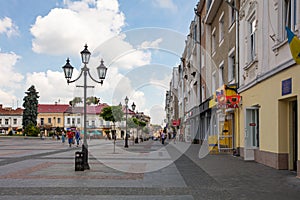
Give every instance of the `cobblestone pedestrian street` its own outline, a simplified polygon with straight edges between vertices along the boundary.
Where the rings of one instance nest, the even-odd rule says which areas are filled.
[[[75,171],[75,151],[81,151],[80,147],[74,146],[70,148],[67,144],[63,144],[59,141],[48,139],[43,140],[18,138],[9,139],[0,137],[0,199],[16,200],[21,199],[35,200],[48,199],[152,199],[256,199],[300,199],[300,181],[293,172],[273,169],[257,163],[244,161],[240,158],[229,155],[208,155],[201,159],[198,156],[200,145],[190,145],[183,143],[173,143],[169,141],[164,147],[159,141],[151,140],[136,144],[129,143],[129,149],[123,149],[124,141],[118,139],[115,149],[112,142],[108,140],[89,140],[89,160],[90,170],[80,171]]]

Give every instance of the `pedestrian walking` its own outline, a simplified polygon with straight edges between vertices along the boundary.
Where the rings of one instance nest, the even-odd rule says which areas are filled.
[[[80,133],[79,129],[77,130],[76,131],[75,136],[77,147],[79,146],[80,138]]]
[[[165,130],[161,133],[161,139],[163,145],[165,140],[166,135]]]
[[[175,128],[173,131],[173,137],[172,135],[173,139],[174,144],[176,144],[176,136],[177,134]]]
[[[62,142],[64,145],[65,141],[65,132],[63,130],[62,135]]]
[[[74,135],[72,131],[68,131],[67,134],[68,139],[69,147],[71,147],[73,143],[73,139]]]

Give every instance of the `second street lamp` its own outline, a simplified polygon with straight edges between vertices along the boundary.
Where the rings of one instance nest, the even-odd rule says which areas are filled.
[[[126,124],[125,139],[125,143],[124,147],[127,148],[128,148],[128,138],[127,125],[127,121],[128,107],[128,102],[129,100],[127,96],[126,96],[125,100],[126,112]]]
[[[134,101],[132,105],[131,106],[134,113],[136,106],[134,103]],[[133,134],[133,143],[135,143],[134,135],[134,131]]]
[[[90,87],[94,87],[92,86],[87,86],[87,74],[94,82],[99,83],[102,85],[104,80],[106,76],[107,69],[104,65],[102,60],[101,59],[100,66],[97,67],[97,71],[100,81],[98,81],[91,76],[89,69],[87,65],[89,62],[90,57],[91,53],[87,50],[88,46],[86,44],[84,50],[80,52],[81,54],[82,62],[84,65],[81,69],[80,75],[75,79],[71,80],[74,67],[70,64],[70,61],[68,57],[66,65],[62,67],[64,71],[65,77],[67,80],[67,84],[72,83],[76,81],[83,75],[84,75],[84,85],[78,87],[83,87],[84,89],[84,118],[83,122],[84,126],[84,138],[82,147],[83,157],[83,169],[90,169],[88,162],[88,153],[87,134],[87,124],[86,126],[87,121],[86,110],[87,110],[86,106],[87,92],[87,88]]]

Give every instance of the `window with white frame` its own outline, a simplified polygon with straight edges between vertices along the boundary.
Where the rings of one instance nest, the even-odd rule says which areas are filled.
[[[44,124],[44,118],[41,118],[40,121],[41,126],[45,125]]]
[[[214,54],[216,50],[216,40],[215,27],[212,32],[212,54]]]
[[[219,19],[219,43],[221,43],[223,41],[224,37],[224,13],[222,13],[221,17]]]
[[[51,124],[51,118],[48,118],[48,123]]]
[[[70,118],[67,118],[67,124],[70,124],[71,120]]]
[[[282,40],[284,40],[288,37],[287,36],[286,32],[285,27],[289,27],[292,31],[293,29],[293,27],[291,26],[294,20],[293,20],[292,16],[294,16],[295,15],[291,12],[295,10],[291,8],[294,8],[294,1],[288,0],[283,0],[282,3],[282,25],[283,23],[282,32]]]
[[[249,44],[249,54],[250,62],[254,60],[256,56],[256,20],[254,16],[254,15],[250,18],[249,23],[249,41],[250,39]]]
[[[216,81],[217,81],[216,77],[216,73],[215,71],[212,75],[212,86],[211,90],[212,88],[212,93],[216,91]]]
[[[80,118],[77,118],[77,124],[80,124]]]
[[[13,124],[16,125],[17,123],[17,119],[13,119]]]
[[[229,26],[230,26],[235,22],[236,12],[234,8],[235,8],[235,0],[232,0],[229,2],[231,6],[229,6]]]
[[[2,123],[2,119],[0,119],[0,126]]]
[[[9,119],[5,119],[5,125],[8,125],[9,123]]]
[[[205,95],[205,85],[202,85],[201,91],[202,99],[201,98],[202,102],[204,102],[206,98]]]
[[[75,125],[75,118],[72,118],[72,125]]]
[[[219,87],[221,87],[224,83],[224,61],[222,61],[219,66]]]
[[[230,82],[234,80],[236,74],[235,63],[235,53],[233,48],[233,52],[232,50],[228,57],[228,82]]]

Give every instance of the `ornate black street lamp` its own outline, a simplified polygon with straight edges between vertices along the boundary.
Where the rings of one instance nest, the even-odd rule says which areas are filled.
[[[124,147],[127,148],[128,148],[128,138],[127,125],[127,121],[128,107],[128,102],[129,100],[127,96],[126,96],[125,100],[126,112],[126,124],[125,139],[125,143]]]
[[[131,107],[134,113],[136,106],[133,101],[133,105],[132,103]],[[134,132],[133,134],[133,143],[135,143]]]
[[[83,73],[84,77],[84,85],[78,87],[83,87],[84,89],[84,139],[82,147],[83,157],[83,165],[84,169],[90,169],[88,162],[88,154],[87,133],[87,128],[86,124],[87,120],[86,111],[87,88],[90,87],[94,87],[92,86],[87,86],[87,73],[89,76],[94,82],[99,83],[102,85],[104,80],[106,76],[107,69],[104,65],[102,59],[100,63],[100,64],[97,68],[98,77],[101,81],[98,81],[91,76],[89,69],[87,65],[89,62],[91,53],[87,50],[88,46],[86,44],[84,50],[79,53],[81,53],[82,63],[85,65],[81,68],[81,72],[80,74],[75,80],[71,80],[74,67],[73,67],[70,63],[69,57],[66,61],[66,65],[62,67],[64,71],[65,77],[67,80],[67,84],[72,83],[78,80],[82,75]]]
[[[135,111],[136,106],[133,101],[133,104],[131,106],[133,111]]]

